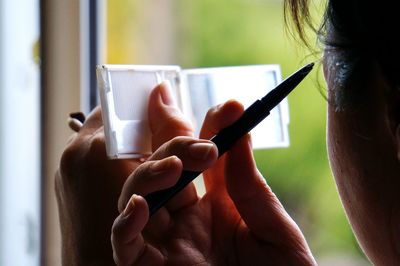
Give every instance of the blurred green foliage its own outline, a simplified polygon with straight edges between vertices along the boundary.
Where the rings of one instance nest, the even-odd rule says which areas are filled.
[[[254,151],[258,166],[269,184],[304,232],[314,254],[317,258],[337,254],[344,254],[352,256],[363,256],[358,247],[344,214],[328,164],[325,140],[326,102],[324,95],[324,83],[319,66],[289,97],[290,121],[290,134],[291,144],[289,148]],[[176,62],[184,68],[257,64],[280,64],[283,78],[310,61],[319,60],[319,55],[312,54],[292,38],[285,28],[283,16],[283,2],[276,0],[194,0],[190,1],[177,0],[172,1],[174,5],[177,55]],[[135,11],[126,16],[127,8],[134,8],[133,1],[113,1],[108,15],[109,23],[118,23],[114,26],[119,32],[110,32],[109,44],[111,56],[111,60],[119,61],[119,57],[135,49],[134,36],[134,26],[130,28],[130,35],[121,39],[122,31],[127,22],[136,23],[132,17]],[[321,4],[315,2],[315,17],[321,17]],[[310,33],[310,45],[315,41],[315,33]],[[125,6],[120,3],[130,3]]]

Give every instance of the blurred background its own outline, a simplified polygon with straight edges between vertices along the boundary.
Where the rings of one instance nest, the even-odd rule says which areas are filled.
[[[294,39],[284,26],[283,0],[167,0],[135,1],[129,0],[109,1],[47,1],[31,0],[12,1],[0,0],[0,129],[0,265],[60,265],[60,243],[58,221],[53,189],[53,177],[62,150],[70,133],[66,125],[67,113],[82,110],[88,112],[97,102],[97,92],[94,77],[94,65],[98,63],[119,64],[175,64],[185,68],[265,64],[280,64],[283,79],[305,63],[319,60],[321,54],[312,52]],[[317,62],[317,69],[289,96],[290,126],[290,148],[254,151],[258,166],[267,181],[304,233],[319,265],[369,265],[356,243],[343,211],[328,164],[325,143],[326,104],[322,72]],[[312,11],[315,18],[321,17],[325,2],[321,0],[313,0]],[[314,34],[309,32],[309,44],[319,50]]]

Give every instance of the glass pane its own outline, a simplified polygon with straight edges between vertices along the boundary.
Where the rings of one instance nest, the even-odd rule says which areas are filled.
[[[40,159],[40,97],[39,74],[39,0],[22,0],[20,1],[0,1],[0,97],[0,126],[1,130],[0,141],[0,265],[40,265],[40,259]]]

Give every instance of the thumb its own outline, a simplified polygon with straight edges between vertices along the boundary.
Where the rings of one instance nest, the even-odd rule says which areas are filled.
[[[176,101],[173,97],[171,91],[171,87],[169,82],[163,82],[154,89],[150,94],[148,110],[150,129],[152,133],[152,147],[153,151],[167,141],[177,136],[193,136],[193,128],[191,122],[187,119],[184,116],[177,106]]]
[[[117,265],[133,265],[139,261],[144,262],[149,261],[153,261],[154,264],[160,264],[162,260],[162,255],[156,248],[145,242],[142,232],[149,218],[148,207],[144,198],[136,195],[132,195],[124,210],[115,220],[112,227],[111,242],[113,250],[113,258]]]

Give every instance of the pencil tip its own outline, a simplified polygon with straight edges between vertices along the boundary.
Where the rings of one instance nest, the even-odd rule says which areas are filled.
[[[305,75],[307,75],[313,68],[315,63],[313,62],[310,63],[302,67],[300,71],[302,73]]]

